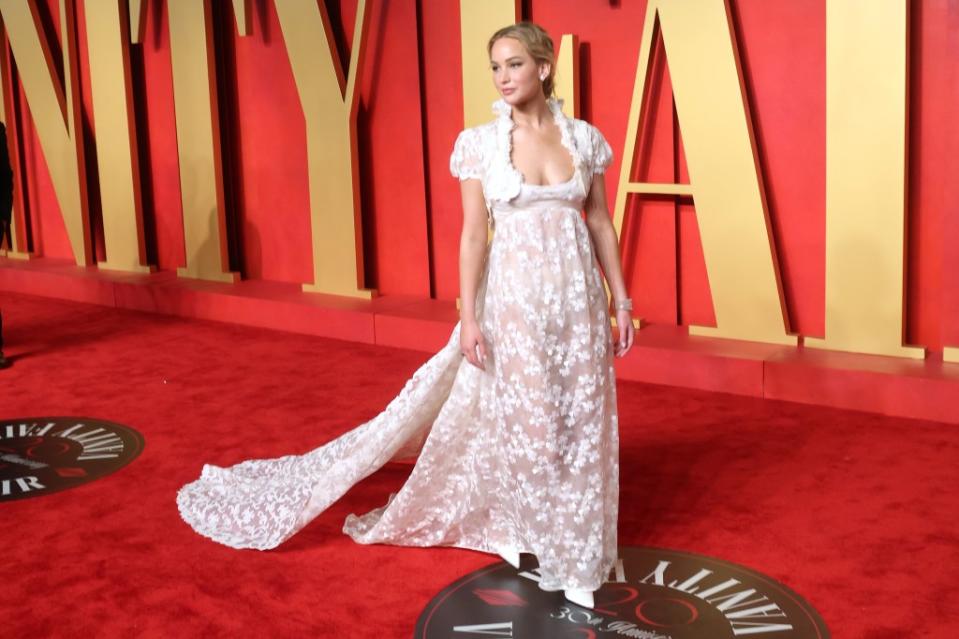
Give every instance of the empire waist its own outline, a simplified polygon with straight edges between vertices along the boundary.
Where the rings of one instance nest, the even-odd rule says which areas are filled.
[[[521,205],[513,206],[509,204],[494,206],[492,212],[494,219],[503,219],[507,217],[530,215],[534,215],[553,212],[571,212],[579,215],[582,210],[582,206],[573,203],[567,200],[555,199],[546,199],[533,202],[527,202]]]

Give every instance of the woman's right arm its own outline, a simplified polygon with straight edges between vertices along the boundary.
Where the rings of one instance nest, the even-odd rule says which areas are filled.
[[[477,291],[488,242],[487,210],[480,180],[473,178],[460,181],[464,219],[460,242],[459,262],[460,284],[461,349],[468,362],[485,371],[486,345],[476,317],[475,306]]]

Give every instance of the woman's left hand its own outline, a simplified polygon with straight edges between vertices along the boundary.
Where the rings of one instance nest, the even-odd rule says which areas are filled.
[[[625,356],[632,346],[634,337],[635,329],[632,321],[631,312],[624,310],[616,310],[616,318],[619,336],[615,344],[614,354],[619,357]]]

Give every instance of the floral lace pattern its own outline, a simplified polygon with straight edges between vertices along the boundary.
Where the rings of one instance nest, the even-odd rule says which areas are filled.
[[[616,559],[619,488],[619,443],[611,333],[607,301],[589,232],[581,213],[592,174],[604,171],[613,155],[596,127],[562,115],[560,100],[549,101],[575,165],[574,178],[557,185],[527,185],[508,159],[512,122],[509,105],[493,103],[499,119],[460,133],[449,164],[454,177],[481,179],[496,231],[488,248],[477,293],[476,312],[488,346],[485,372],[469,364],[460,354],[458,323],[445,346],[422,365],[380,415],[304,455],[246,461],[229,468],[204,465],[200,478],[180,489],[177,500],[181,515],[198,533],[234,548],[271,549],[293,535],[358,482],[390,460],[416,455],[417,460],[406,483],[380,507],[361,515],[349,514],[342,529],[357,542],[413,546],[452,546],[494,553],[505,546],[537,555],[542,590],[596,589],[605,581]]]
[[[512,107],[501,98],[492,104],[492,109],[497,118],[490,122],[463,130],[457,137],[450,159],[450,170],[453,176],[463,180],[472,178],[481,179],[488,210],[492,211],[495,206],[494,201],[507,202],[518,196],[524,177],[511,164],[512,132],[516,125],[511,116]],[[561,135],[561,142],[571,154],[574,166],[574,174],[584,192],[588,192],[592,174],[604,172],[613,159],[612,149],[600,131],[594,126],[582,120],[566,116],[562,110],[564,103],[563,99],[551,97],[547,102]]]

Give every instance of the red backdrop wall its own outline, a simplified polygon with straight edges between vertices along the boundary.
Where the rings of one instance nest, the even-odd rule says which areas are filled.
[[[366,284],[384,293],[453,299],[458,295],[457,254],[461,218],[458,183],[448,172],[449,153],[463,118],[458,1],[369,0],[370,22],[367,58],[360,72],[359,140]],[[792,329],[804,335],[823,337],[825,273],[825,1],[730,0]],[[214,2],[221,124],[231,235],[231,265],[246,278],[304,283],[312,278],[305,126],[277,17],[270,0],[253,1],[252,36],[238,37],[231,3]],[[959,5],[949,0],[911,2],[910,154],[908,211],[907,342],[935,348],[959,343],[959,162],[959,127],[953,114],[959,109]],[[524,16],[544,26],[558,43],[563,32],[579,36],[582,88],[580,116],[600,127],[617,155],[607,177],[609,191],[616,191],[646,2],[582,2],[575,0],[532,0],[522,3]],[[625,272],[640,313],[653,322],[712,324],[714,319],[692,202],[649,196],[633,203],[623,238]],[[169,271],[184,263],[168,28],[163,1],[147,0],[146,37],[132,51],[148,254],[158,268]],[[32,250],[44,256],[71,258],[70,247],[26,101],[14,77],[16,131],[22,142],[21,163]],[[634,178],[667,182],[686,180],[681,138],[672,105],[667,63],[660,50],[656,54],[650,123],[639,146]],[[83,0],[76,1],[88,174],[91,184],[97,178],[83,12]],[[334,24],[338,54],[348,63],[356,0],[329,1],[325,3]],[[39,0],[43,20],[53,40],[61,41],[57,0]],[[90,189],[92,226],[102,260],[96,184]]]

